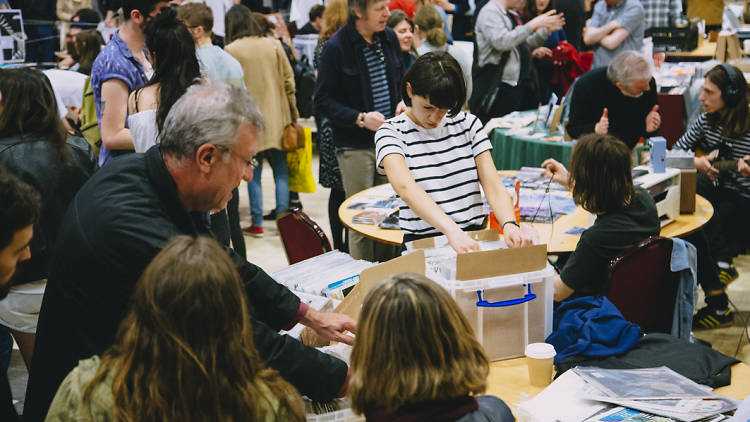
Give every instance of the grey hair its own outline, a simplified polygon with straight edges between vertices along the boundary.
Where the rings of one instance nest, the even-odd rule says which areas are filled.
[[[247,123],[262,131],[264,127],[263,117],[254,99],[244,90],[218,81],[209,81],[192,85],[174,104],[168,114],[159,138],[161,153],[180,159],[193,157],[202,145],[209,142],[225,152],[223,159],[228,160],[228,152],[236,141],[236,135],[240,124]]]
[[[612,84],[620,83],[624,85],[629,85],[637,80],[651,79],[652,75],[652,71],[650,63],[646,57],[640,53],[632,50],[627,50],[614,57],[607,68],[607,77]]]

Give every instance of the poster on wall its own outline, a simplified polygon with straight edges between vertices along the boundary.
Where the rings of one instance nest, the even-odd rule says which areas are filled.
[[[0,56],[0,63],[6,64],[9,63],[23,63],[25,60],[25,38],[21,10],[15,9],[4,9],[0,11],[0,49],[2,53]]]

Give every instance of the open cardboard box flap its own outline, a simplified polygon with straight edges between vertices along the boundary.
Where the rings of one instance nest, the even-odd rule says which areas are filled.
[[[466,234],[476,241],[496,241],[500,239],[500,236],[498,231],[494,229],[486,229],[488,230],[467,231]],[[435,237],[431,237],[429,238],[419,239],[412,242],[412,247],[415,249],[429,249],[435,247]]]
[[[333,312],[346,314],[357,321],[361,306],[366,295],[378,282],[394,274],[405,272],[410,272],[425,275],[425,255],[422,249],[416,251],[363,270],[360,275],[359,281]]]
[[[547,244],[517,248],[513,248],[458,254],[456,265],[456,280],[472,280],[512,274],[543,270],[547,264]]]

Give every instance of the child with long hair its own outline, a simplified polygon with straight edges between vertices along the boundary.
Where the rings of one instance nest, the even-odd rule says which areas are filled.
[[[368,421],[466,421],[507,422],[515,420],[508,407],[501,399],[491,396],[475,396],[485,391],[489,369],[488,360],[471,327],[456,303],[444,289],[424,276],[410,273],[395,274],[375,286],[367,295],[362,306],[357,337],[351,356],[351,376],[348,392],[354,412],[365,414]]]
[[[388,120],[379,128],[375,136],[376,160],[379,172],[384,170],[390,183],[406,205],[401,207],[399,214],[400,226],[404,234],[404,242],[444,234],[455,251],[459,253],[479,250],[479,244],[463,231],[480,229],[485,218],[484,207],[480,187],[484,190],[488,202],[502,224],[505,241],[511,248],[529,244],[530,240],[522,234],[516,220],[510,197],[500,179],[491,157],[491,143],[482,129],[482,122],[474,115],[461,111],[466,99],[466,86],[463,73],[457,61],[447,52],[431,52],[419,57],[402,79],[401,92],[407,111]]]
[[[172,239],[147,267],[136,286],[129,311],[119,327],[114,343],[101,358],[97,356],[82,361],[63,381],[47,415],[47,421],[88,420],[156,421],[304,421],[302,401],[295,389],[272,370],[265,368],[255,348],[248,307],[240,277],[228,255],[215,240],[207,237],[194,238],[182,235]]]
[[[154,70],[153,76],[145,86],[132,92],[128,100],[129,115],[127,119],[136,152],[144,152],[157,143],[157,139],[168,113],[172,106],[186,91],[189,86],[200,81],[201,74],[193,40],[185,24],[177,19],[177,13],[172,9],[165,9],[162,13],[148,22],[144,31],[146,36],[146,45],[149,50]]]

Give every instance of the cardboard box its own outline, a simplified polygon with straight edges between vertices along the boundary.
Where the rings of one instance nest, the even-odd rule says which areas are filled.
[[[428,277],[436,281],[449,291],[467,318],[478,340],[482,344],[489,359],[495,361],[523,356],[526,344],[543,341],[552,332],[553,282],[555,272],[546,260],[546,245],[459,254],[456,258],[455,280],[444,278],[445,272],[430,273],[434,266],[428,266]]]
[[[695,204],[696,195],[697,169],[681,169],[681,186],[680,209],[680,213],[689,213],[691,214],[695,212],[696,202]]]

